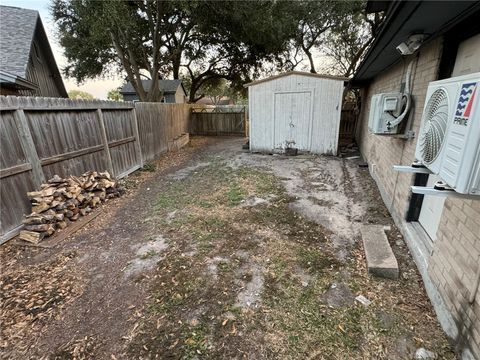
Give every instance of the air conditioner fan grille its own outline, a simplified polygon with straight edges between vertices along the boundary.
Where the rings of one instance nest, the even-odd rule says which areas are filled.
[[[448,98],[446,92],[442,89],[437,89],[431,96],[427,104],[424,114],[424,120],[420,138],[421,153],[423,162],[430,165],[439,155],[445,136],[448,118]]]

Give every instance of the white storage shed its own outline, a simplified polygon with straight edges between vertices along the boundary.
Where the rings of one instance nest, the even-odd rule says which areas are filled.
[[[301,151],[306,151],[319,154],[331,154],[336,155],[337,151],[344,84],[347,78],[301,72],[291,71],[244,85],[248,87],[249,117],[249,138],[251,151],[268,152],[281,152],[288,148],[295,148]]]

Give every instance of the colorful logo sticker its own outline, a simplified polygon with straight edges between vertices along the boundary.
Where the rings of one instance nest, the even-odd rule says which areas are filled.
[[[455,114],[454,121],[455,124],[467,126],[468,125],[468,121],[470,117],[475,97],[477,86],[477,82],[473,82],[471,83],[464,83],[462,86]]]

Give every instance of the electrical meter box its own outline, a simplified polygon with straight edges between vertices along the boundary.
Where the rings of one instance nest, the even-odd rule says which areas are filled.
[[[394,134],[398,133],[398,126],[392,127],[387,127],[388,117],[384,114],[389,113],[394,116],[400,116],[402,105],[402,93],[383,93],[381,94],[377,94],[372,97],[370,108],[368,127],[370,132],[374,134]]]

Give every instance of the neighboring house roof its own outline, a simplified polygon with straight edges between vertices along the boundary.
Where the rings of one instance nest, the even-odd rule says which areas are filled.
[[[0,6],[0,70],[6,74],[13,76],[20,82],[26,81],[26,73],[35,32],[38,31],[38,38],[41,43],[42,49],[47,59],[48,64],[60,92],[67,96],[67,94],[57,66],[45,31],[38,11],[8,6]],[[1,79],[7,79],[3,75]]]
[[[228,98],[223,98],[218,101],[217,105],[229,105],[234,103],[232,99]]]
[[[32,42],[39,14],[37,11],[6,6],[0,6],[0,69],[20,77],[25,77]]]
[[[408,39],[413,34],[426,34],[423,45],[443,34],[468,17],[480,12],[480,1],[395,1],[389,4],[384,22],[353,78],[353,83],[359,85],[372,79],[377,75],[399,62],[402,58],[401,54],[396,50],[397,46]],[[379,4],[369,1],[367,5],[367,10],[374,11]]]
[[[262,79],[245,84],[244,87],[247,87],[259,84],[265,82],[277,79],[283,77],[293,75],[300,75],[304,76],[320,78],[346,81],[350,80],[348,78],[340,76],[336,76],[320,74],[298,71],[290,71],[271,76],[267,78]]]
[[[7,87],[12,87],[24,89],[28,89],[33,90],[38,88],[39,87],[35,84],[17,75],[9,73],[5,71],[0,70],[0,84]]]
[[[176,79],[174,80],[159,80],[159,84],[160,90],[164,93],[175,93],[178,89],[180,85],[186,95],[186,92],[184,88],[181,80]],[[124,84],[119,93],[126,94],[137,94],[132,84],[129,82]],[[145,91],[148,92],[151,86],[152,80],[148,79],[144,79],[146,80],[142,80],[142,84]]]

